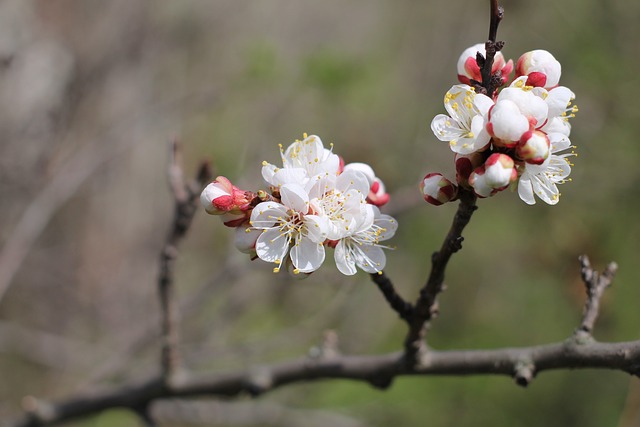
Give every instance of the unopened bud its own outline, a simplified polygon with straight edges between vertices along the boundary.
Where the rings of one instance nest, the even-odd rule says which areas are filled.
[[[464,155],[462,154],[456,154],[454,160],[456,171],[456,178],[458,185],[469,187],[468,179],[471,173],[483,163],[484,159],[483,154],[479,152],[475,152],[473,153]]]
[[[517,171],[513,159],[508,155],[499,153],[495,153],[490,156],[483,165],[475,170],[469,177],[469,182],[472,186],[476,194],[481,197],[489,197],[506,188],[513,182],[517,181]]]
[[[529,130],[531,126],[530,122],[526,116],[522,114],[517,104],[510,100],[506,99],[504,100],[499,100],[492,108],[489,113],[487,126],[487,130],[494,139],[494,144],[501,147],[512,148],[515,146],[525,132]]]
[[[554,58],[552,54],[545,50],[533,50],[522,55],[518,60],[516,66],[516,78],[523,76],[529,76],[526,83],[528,86],[541,87],[547,89],[552,88],[558,85],[561,74],[561,64]]]
[[[548,158],[550,151],[550,142],[547,134],[541,131],[529,131],[524,134],[516,147],[516,153],[518,157],[528,163],[538,165],[543,163]]]
[[[476,59],[478,52],[486,59],[485,44],[477,44],[464,50],[458,60],[457,69],[458,79],[461,83],[471,85],[471,80],[481,82],[482,78],[479,66]],[[502,84],[506,83],[513,68],[513,61],[511,60],[505,63],[504,55],[500,52],[496,52],[491,70],[492,74],[501,71],[502,77]]]
[[[428,173],[420,183],[420,189],[422,192],[424,199],[429,203],[438,206],[450,201],[454,200],[457,194],[457,186],[450,181],[441,174],[439,173]]]
[[[225,177],[219,176],[213,182],[206,186],[201,194],[200,199],[201,203],[204,207],[207,213],[214,215],[221,215],[227,213],[239,214],[245,212],[249,207],[249,200],[246,192],[236,187]]]

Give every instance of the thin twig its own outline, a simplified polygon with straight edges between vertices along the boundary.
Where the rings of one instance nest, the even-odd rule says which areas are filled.
[[[480,55],[477,59],[479,67],[480,65],[482,80],[481,85],[489,97],[492,96],[496,88],[501,83],[501,71],[498,71],[495,77],[492,72],[495,55],[504,47],[504,42],[496,40],[498,27],[504,15],[504,9],[499,5],[498,0],[490,0],[490,16],[489,37],[485,45],[486,58],[482,58]]]
[[[443,290],[445,273],[451,255],[459,250],[463,241],[462,232],[470,220],[473,213],[477,208],[476,203],[477,198],[472,191],[461,188],[460,196],[460,202],[451,227],[439,251],[434,253],[432,257],[432,269],[425,285],[421,290],[413,312],[410,324],[409,332],[405,340],[405,348],[409,363],[416,363],[426,349],[424,339],[427,324],[437,313],[437,295]]]
[[[581,266],[581,276],[587,292],[587,298],[584,309],[581,324],[576,333],[590,336],[593,330],[599,311],[600,300],[605,290],[611,285],[618,268],[617,264],[614,262],[609,263],[605,269],[601,274],[592,269],[589,259],[586,255],[581,255],[579,259]]]
[[[384,272],[370,274],[372,281],[376,284],[391,307],[403,320],[410,322],[413,316],[413,306],[402,298],[396,291],[391,280]]]
[[[180,362],[178,347],[179,338],[178,333],[178,305],[173,284],[175,263],[178,253],[178,245],[187,233],[199,204],[198,200],[201,188],[211,179],[212,175],[209,164],[205,162],[200,166],[195,181],[190,184],[185,184],[182,170],[181,153],[178,142],[174,141],[171,146],[172,150],[169,168],[169,181],[175,204],[173,221],[160,257],[160,272],[158,282],[161,309],[162,343],[161,363],[163,375],[166,383],[170,384],[179,368]]]

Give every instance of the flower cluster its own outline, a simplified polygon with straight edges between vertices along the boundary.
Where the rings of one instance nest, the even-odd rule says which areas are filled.
[[[263,162],[262,175],[269,186],[269,191],[248,192],[238,189],[226,177],[219,177],[205,188],[201,196],[201,202],[208,213],[221,216],[225,225],[236,228],[236,247],[241,251],[276,265],[273,271],[278,272],[285,267],[294,274],[311,273],[319,268],[324,261],[327,247],[333,248],[335,262],[339,271],[346,275],[354,275],[357,267],[369,273],[381,272],[385,265],[386,259],[381,242],[391,238],[397,229],[397,223],[392,217],[381,213],[378,207],[388,202],[389,198],[384,186],[371,167],[363,163],[344,164],[341,158],[325,147],[318,136],[305,134],[303,140],[297,140],[285,150],[280,146],[282,167]]]
[[[431,129],[439,140],[447,142],[455,155],[456,185],[438,173],[427,173],[420,186],[425,200],[436,205],[455,200],[460,186],[471,189],[480,197],[489,197],[507,188],[517,188],[520,198],[528,204],[535,204],[534,195],[550,205],[557,204],[560,195],[557,185],[567,181],[572,166],[568,158],[576,153],[566,151],[572,147],[569,138],[571,128],[569,120],[578,109],[571,104],[576,95],[568,88],[558,85],[561,72],[561,65],[548,51],[536,50],[523,54],[516,63],[514,80],[506,87],[513,65],[512,61],[505,62],[501,52],[497,52],[492,68],[492,81],[502,83],[502,88],[488,95],[481,93],[479,56],[486,57],[484,46],[480,44],[466,49],[458,61],[458,78],[461,83],[452,87],[443,98],[447,114],[439,114],[431,121]]]

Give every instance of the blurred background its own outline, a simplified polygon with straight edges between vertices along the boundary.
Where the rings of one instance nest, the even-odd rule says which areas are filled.
[[[157,283],[159,253],[173,214],[166,176],[170,140],[182,140],[187,175],[193,175],[200,160],[211,159],[216,173],[249,190],[263,188],[259,163],[279,161],[277,143],[286,145],[306,132],[317,134],[348,162],[368,162],[385,182],[392,198],[389,208],[401,224],[385,269],[403,296],[412,300],[428,274],[430,254],[439,247],[457,206],[434,207],[423,202],[416,185],[426,172],[439,171],[453,179],[452,153],[428,129],[432,117],[443,112],[442,96],[456,80],[455,64],[462,49],[485,40],[488,30],[489,1],[338,0],[215,0],[5,0],[0,3],[0,420],[19,413],[25,395],[56,399],[101,385],[122,383],[157,371],[159,349]],[[549,49],[563,65],[561,83],[575,91],[580,112],[573,121],[572,142],[578,146],[572,183],[563,184],[560,204],[528,206],[508,191],[483,201],[465,233],[464,248],[450,263],[439,316],[429,334],[429,345],[439,349],[486,348],[535,345],[566,339],[578,325],[584,298],[577,257],[585,252],[599,270],[613,259],[621,266],[613,288],[605,296],[595,335],[602,342],[640,339],[639,240],[640,87],[640,2],[583,0],[504,0],[506,15],[497,36],[506,42],[504,55],[515,60],[527,50]],[[182,315],[181,332],[185,362],[193,371],[222,372],[302,356],[321,342],[324,331],[335,330],[345,354],[372,354],[399,350],[406,330],[364,273],[345,278],[329,263],[303,282],[270,273],[272,265],[250,260],[233,249],[232,231],[201,211],[181,249],[176,275]],[[510,378],[498,376],[399,378],[387,392],[342,380],[285,387],[252,402],[164,402],[153,407],[162,426],[390,426],[640,426],[640,382],[616,371],[563,371],[542,373],[526,390],[515,386]],[[126,411],[108,411],[68,426],[96,427],[137,426],[140,422]]]

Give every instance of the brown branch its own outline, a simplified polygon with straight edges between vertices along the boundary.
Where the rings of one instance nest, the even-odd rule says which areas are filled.
[[[414,309],[412,305],[404,300],[396,291],[392,282],[383,272],[370,274],[371,279],[376,284],[391,307],[403,320],[410,322],[413,316]]]
[[[178,306],[175,296],[175,290],[173,284],[175,263],[178,253],[178,246],[188,231],[199,205],[198,201],[201,189],[213,176],[207,161],[201,164],[194,182],[188,184],[184,182],[180,147],[176,140],[172,144],[172,152],[169,168],[169,181],[175,203],[173,220],[164,246],[160,256],[160,272],[158,282],[161,310],[162,341],[161,365],[164,378],[167,383],[171,383],[179,368],[180,360],[178,349]]]
[[[432,268],[426,283],[420,292],[419,298],[415,304],[409,327],[409,331],[405,340],[405,350],[407,354],[407,362],[411,364],[416,363],[422,356],[426,350],[424,339],[426,332],[426,328],[431,319],[437,315],[437,296],[444,288],[445,271],[451,256],[460,249],[463,240],[462,233],[464,229],[469,222],[473,213],[477,209],[476,202],[477,197],[472,191],[461,188],[459,194],[460,202],[451,227],[439,251],[432,254]]]
[[[601,298],[605,290],[610,286],[615,275],[618,267],[615,262],[611,262],[601,274],[591,268],[589,258],[585,255],[581,255],[579,259],[581,266],[581,276],[587,292],[587,298],[584,309],[581,324],[575,334],[585,337],[590,337],[594,327],[599,311],[599,306]]]
[[[422,366],[412,367],[406,364],[402,352],[371,356],[338,356],[327,359],[314,359],[304,358],[264,367],[257,371],[253,369],[223,374],[201,375],[196,378],[187,378],[170,388],[166,387],[161,375],[136,384],[128,384],[112,390],[88,392],[55,404],[31,401],[29,415],[4,425],[8,427],[40,427],[75,419],[112,408],[128,408],[134,411],[158,399],[190,397],[236,397],[244,395],[258,395],[294,383],[333,379],[346,379],[365,382],[380,388],[388,387],[396,376],[439,375],[454,375],[458,376],[491,374],[511,376],[519,384],[524,386],[533,375],[547,370],[592,368],[619,370],[636,376],[640,375],[640,341],[612,343],[584,342],[570,339],[564,342],[539,346],[490,350],[430,351]]]
[[[496,89],[501,83],[501,71],[498,71],[495,76],[492,71],[495,55],[504,47],[504,42],[496,40],[498,27],[504,15],[504,9],[499,5],[498,0],[490,0],[490,18],[489,35],[488,40],[485,44],[486,57],[483,58],[478,52],[477,62],[481,70],[482,81],[481,86],[486,90],[486,94],[491,97]]]

